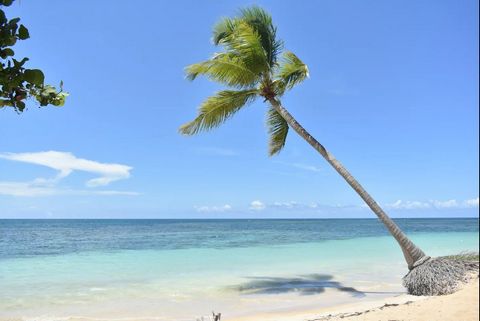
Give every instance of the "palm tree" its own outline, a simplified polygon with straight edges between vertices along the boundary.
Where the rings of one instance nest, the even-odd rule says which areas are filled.
[[[297,121],[283,106],[280,99],[285,93],[309,77],[308,67],[291,51],[283,51],[283,42],[276,38],[276,29],[269,14],[258,6],[240,10],[238,17],[222,19],[213,29],[213,43],[224,48],[222,52],[214,54],[209,60],[186,66],[187,79],[193,80],[200,75],[233,88],[228,90],[223,90],[208,98],[200,105],[197,117],[192,121],[181,126],[179,130],[183,135],[193,135],[219,126],[243,107],[251,103],[258,97],[268,104],[267,123],[269,135],[269,156],[279,153],[285,145],[288,132],[290,127],[315,149],[346,181],[358,194],[383,223],[397,241],[403,253],[410,272],[404,279],[404,283],[410,292],[416,294],[442,294],[454,291],[457,281],[447,278],[440,284],[425,284],[425,270],[427,270],[427,280],[431,275],[431,270],[427,266],[434,266],[433,273],[443,273],[445,269],[451,269],[450,260],[445,268],[445,259],[431,259],[405,235],[397,225],[382,209],[379,205],[337,159],[303,127]],[[459,273],[464,276],[464,267]]]

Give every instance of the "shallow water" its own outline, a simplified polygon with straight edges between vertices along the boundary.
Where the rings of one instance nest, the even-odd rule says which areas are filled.
[[[379,222],[373,219],[345,220],[74,220],[0,220],[0,318],[22,318],[30,320],[59,320],[74,316],[98,319],[193,320],[214,310],[222,312],[224,316],[237,316],[249,312],[325,306],[394,295],[402,292],[401,279],[406,270],[401,251]],[[478,251],[478,219],[404,219],[397,222],[429,255],[443,255],[466,251]]]

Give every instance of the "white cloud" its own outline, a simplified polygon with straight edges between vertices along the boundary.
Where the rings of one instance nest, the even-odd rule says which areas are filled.
[[[418,201],[408,201],[398,200],[395,202],[390,204],[386,204],[386,208],[397,209],[404,209],[408,210],[417,209],[444,209],[467,208],[479,207],[479,198],[462,201],[459,201],[454,199],[442,201],[440,200]]]
[[[303,204],[300,204],[294,201],[290,201],[288,202],[275,202],[270,205],[270,206],[278,208],[292,209],[294,208],[303,207]]]
[[[369,208],[366,204],[353,205],[337,204],[334,205],[322,204],[316,202],[306,203],[301,203],[294,201],[278,201],[271,203],[264,203],[258,200],[256,200],[250,203],[249,208],[251,210],[263,210],[268,209],[286,211],[299,211],[314,212],[334,210],[361,210]],[[389,204],[385,204],[386,209],[406,210],[451,209],[473,208],[479,206],[479,198],[460,201],[454,199],[442,201],[438,200],[420,201],[411,201],[397,200],[396,202]]]
[[[397,200],[397,201],[391,204],[387,204],[386,206],[387,208],[398,209],[421,209],[430,208],[431,204],[426,202],[412,201],[407,201]]]
[[[249,209],[258,211],[263,210],[266,208],[266,205],[262,202],[258,200],[251,201]]]
[[[196,211],[204,213],[217,212],[226,212],[231,210],[232,208],[232,206],[228,204],[224,204],[226,205],[218,206],[195,206]]]
[[[430,203],[436,208],[456,208],[460,206],[461,205],[457,202],[458,201],[453,199],[451,200],[441,201],[435,200],[431,200]]]
[[[317,214],[322,214],[345,213],[349,214],[356,213],[367,210],[368,206],[364,203],[354,204],[324,204],[316,202],[279,201],[271,202],[264,202],[258,199],[249,203],[247,208],[243,207],[243,211],[245,210],[269,213],[284,213],[306,214],[310,215]],[[394,203],[381,205],[386,209],[395,210],[416,210],[420,211],[427,210],[441,210],[456,209],[479,208],[479,197],[476,198],[460,201],[454,199],[446,200],[411,201],[405,200],[398,200]],[[222,213],[232,211],[232,206],[225,204],[226,205],[204,206],[194,206],[195,210],[202,213]]]
[[[312,165],[301,163],[297,163],[281,162],[277,162],[277,163],[293,167],[304,170],[314,172],[322,172],[322,169],[319,167]]]
[[[22,153],[1,153],[0,158],[9,160],[29,163],[48,167],[56,170],[59,172],[56,178],[57,180],[66,177],[76,170],[98,174],[100,177],[92,179],[86,182],[86,185],[90,187],[103,186],[107,185],[112,182],[117,180],[129,178],[131,167],[125,165],[109,163],[104,163],[78,158],[71,153],[54,151],[48,151],[46,152]]]
[[[318,208],[319,204],[314,202],[307,204],[300,203],[293,201],[289,201],[291,202],[274,202],[271,204],[266,205],[266,206],[271,207],[287,209],[313,209]]]
[[[479,197],[478,197],[474,199],[465,200],[463,203],[465,207],[470,208],[479,207]]]
[[[361,206],[351,205],[346,205],[340,204],[332,205],[320,204],[315,202],[307,203],[301,203],[294,201],[289,201],[287,202],[274,202],[270,204],[265,204],[265,207],[286,210],[293,210],[291,209],[300,210],[312,210],[319,211],[317,210],[339,209],[348,209],[361,208]]]
[[[0,182],[0,195],[19,196],[47,196],[54,195],[56,191],[54,188],[46,186],[38,186],[33,182]]]
[[[40,196],[63,195],[136,195],[139,193],[122,191],[100,190],[95,191],[89,190],[75,190],[55,187],[61,180],[75,171],[82,171],[92,173],[100,176],[86,181],[86,187],[93,187],[104,186],[118,180],[129,178],[132,167],[120,164],[106,163],[102,163],[77,157],[71,153],[54,151],[48,151],[46,152],[22,153],[0,153],[0,159],[15,161],[45,166],[58,171],[57,175],[53,178],[37,178],[31,181],[23,182],[16,182],[0,181],[0,195],[21,196]]]

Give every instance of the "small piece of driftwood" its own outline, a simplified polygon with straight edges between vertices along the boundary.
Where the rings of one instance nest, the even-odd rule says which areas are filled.
[[[220,321],[221,319],[221,313],[216,314],[216,313],[212,311],[213,319],[213,321]]]

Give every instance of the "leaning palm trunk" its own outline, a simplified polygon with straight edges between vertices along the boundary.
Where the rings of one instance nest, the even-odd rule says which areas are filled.
[[[440,295],[453,293],[457,290],[460,284],[468,281],[470,277],[471,272],[478,274],[478,262],[473,262],[466,260],[453,260],[446,257],[430,258],[405,235],[397,225],[382,209],[378,204],[348,171],[330,152],[302,127],[288,111],[283,107],[279,101],[274,98],[270,98],[269,101],[273,107],[285,120],[291,128],[292,128],[326,159],[327,161],[345,180],[358,194],[383,223],[397,241],[403,253],[409,269],[409,273],[403,278],[403,283],[410,294],[419,295]]]
[[[292,128],[326,159],[327,161],[345,180],[358,194],[378,217],[397,241],[401,248],[409,269],[410,270],[429,259],[430,258],[406,236],[397,225],[382,209],[378,204],[348,171],[332,154],[301,126],[289,112],[282,106],[278,100],[271,98],[269,101],[275,109],[285,120],[291,128]]]

